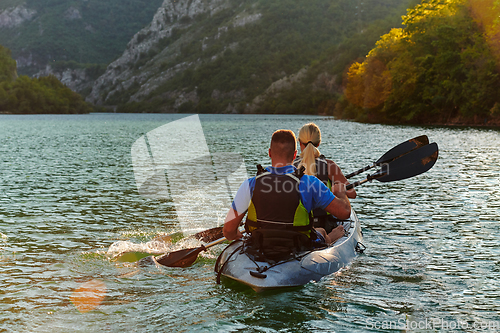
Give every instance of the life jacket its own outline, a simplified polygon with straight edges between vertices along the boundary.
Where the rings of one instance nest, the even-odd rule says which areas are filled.
[[[301,202],[299,187],[300,182],[303,172],[296,170],[295,172],[286,174],[273,174],[258,166],[259,171],[255,179],[255,186],[248,210],[245,226],[246,231],[250,233],[258,229],[269,229],[286,230],[300,232],[306,234],[309,238],[312,228],[312,219],[310,214]]]
[[[332,186],[331,180],[329,179],[328,170],[328,163],[324,155],[321,155],[315,160],[316,164],[316,177],[320,180],[331,190]],[[315,217],[318,217],[330,215],[330,214],[320,208],[317,208],[312,211],[312,215]],[[302,160],[300,157],[297,157],[293,163],[293,164],[297,169]]]

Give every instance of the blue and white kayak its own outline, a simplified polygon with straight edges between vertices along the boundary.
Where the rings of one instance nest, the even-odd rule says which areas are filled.
[[[222,276],[249,286],[257,292],[273,289],[301,286],[313,281],[317,281],[326,276],[332,274],[349,265],[359,252],[363,252],[362,235],[359,220],[355,212],[351,211],[350,220],[342,220],[345,231],[345,235],[328,247],[300,252],[295,254],[292,258],[278,262],[257,260],[253,255],[245,251],[244,241],[239,240],[233,242],[225,248],[216,264],[215,271],[219,274],[218,279]]]

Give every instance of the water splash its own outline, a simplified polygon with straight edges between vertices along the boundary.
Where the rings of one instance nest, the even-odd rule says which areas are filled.
[[[200,247],[203,243],[200,241],[191,237],[187,237],[171,243],[171,235],[161,235],[150,241],[136,243],[128,240],[126,241],[118,241],[112,244],[106,253],[106,257],[113,260],[134,262],[144,257],[151,255],[158,255],[180,250],[183,249]],[[214,256],[209,253],[204,256],[211,258]],[[175,238],[176,233],[173,234]]]
[[[155,255],[161,254],[170,251],[170,244],[159,241],[154,240],[143,243],[135,243],[131,241],[118,241],[112,244],[109,248],[106,254],[108,258],[114,259],[124,253],[131,252],[140,252],[147,253]]]

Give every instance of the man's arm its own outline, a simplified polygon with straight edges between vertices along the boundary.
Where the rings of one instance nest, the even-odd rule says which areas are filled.
[[[332,191],[335,195],[335,199],[331,201],[331,203],[324,210],[333,215],[339,219],[349,219],[351,212],[351,206],[346,194],[345,184],[337,183],[332,187]]]
[[[229,240],[240,239],[242,235],[238,228],[242,220],[245,215],[250,203],[254,181],[254,178],[244,181],[238,190],[235,196],[233,201],[232,206],[229,210],[226,216],[223,228],[223,235]],[[245,212],[240,214],[238,211]]]
[[[238,239],[242,237],[243,236],[239,230],[238,229],[239,226],[242,220],[246,213],[240,214],[235,210],[231,208],[227,214],[223,228],[223,234],[226,239],[231,240]]]

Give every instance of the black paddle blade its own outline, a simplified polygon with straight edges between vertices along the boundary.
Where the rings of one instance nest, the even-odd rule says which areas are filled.
[[[432,143],[417,149],[389,163],[383,165],[381,170],[375,174],[373,178],[381,182],[388,182],[406,179],[424,173],[433,167],[438,157],[438,146],[436,143]],[[378,178],[377,174],[386,174]]]
[[[384,163],[387,163],[397,158],[414,150],[429,144],[429,140],[426,135],[422,135],[409,140],[402,143],[396,146],[387,152],[382,156],[375,162],[376,165],[380,165]]]
[[[428,137],[426,135],[422,135],[409,140],[402,143],[394,147],[388,151],[375,162],[371,165],[369,165],[345,176],[347,180],[348,179],[359,174],[377,166],[381,166],[385,163],[388,163],[414,150],[424,146],[429,143]],[[355,183],[359,185],[359,181]]]
[[[202,247],[195,248],[185,249],[165,254],[154,259],[156,262],[164,266],[171,267],[179,267],[183,268],[191,266],[196,260],[198,256],[198,254],[206,249],[203,245]]]

